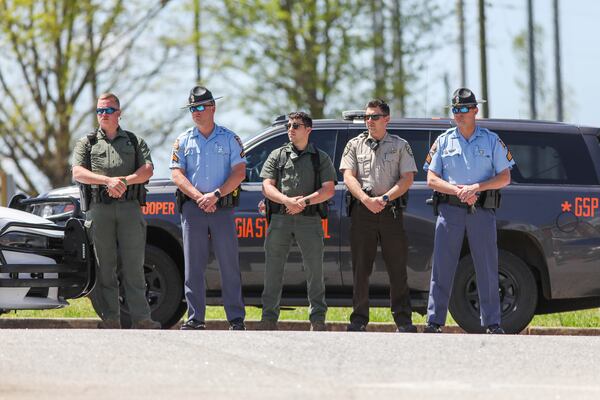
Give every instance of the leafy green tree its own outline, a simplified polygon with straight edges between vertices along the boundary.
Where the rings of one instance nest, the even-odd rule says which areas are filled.
[[[248,108],[255,110],[258,103],[272,114],[299,108],[309,111],[314,118],[322,118],[329,112],[336,109],[332,104],[340,100],[341,90],[348,77],[359,72],[354,62],[361,32],[356,27],[363,15],[366,5],[358,0],[322,0],[306,1],[284,0],[224,0],[210,10],[221,29],[215,33],[224,45],[224,49],[230,56],[226,66],[246,74],[245,79],[252,81],[245,103]]]
[[[371,13],[373,17],[372,33],[362,47],[366,49],[373,48],[373,65],[374,77],[373,96],[381,97],[387,100],[396,116],[405,116],[406,112],[405,106],[413,88],[417,84],[419,75],[426,65],[428,56],[440,46],[440,36],[435,34],[440,30],[443,20],[450,14],[439,7],[439,2],[430,0],[372,0]],[[415,102],[421,101],[415,98]]]
[[[117,87],[129,92],[138,92],[144,89],[160,71],[169,57],[166,51],[153,59],[148,57],[140,67],[140,44],[142,36],[156,20],[168,1],[106,0],[0,0],[0,50],[2,57],[0,68],[0,86],[3,95],[0,99],[0,152],[4,165],[9,164],[16,171],[19,188],[32,194],[47,185],[58,186],[70,183],[69,161],[74,132],[88,131],[96,123],[93,112],[97,95],[102,91],[113,90]],[[40,174],[48,180],[39,179]]]

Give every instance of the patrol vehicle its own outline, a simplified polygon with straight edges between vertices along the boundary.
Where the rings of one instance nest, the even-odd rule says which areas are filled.
[[[498,133],[516,160],[511,184],[503,190],[501,206],[497,211],[502,326],[508,333],[516,333],[525,328],[535,314],[590,308],[600,304],[600,129],[561,123],[520,120],[481,119],[479,125]],[[175,186],[168,180],[152,180],[148,186],[147,203],[143,210],[148,224],[145,272],[153,318],[168,327],[178,322],[186,310],[183,292],[183,258],[180,218],[175,203]],[[404,221],[409,243],[408,276],[414,310],[422,313],[426,311],[431,265],[435,219],[432,208],[427,202],[431,195],[422,166],[428,151],[438,135],[454,125],[452,119],[392,119],[387,131],[410,142],[419,171],[410,190]],[[241,187],[241,201],[235,219],[239,239],[241,274],[246,305],[260,305],[265,263],[263,244],[267,229],[266,219],[257,209],[262,197],[260,171],[270,152],[288,141],[284,117],[279,117],[267,129],[246,141],[247,176]],[[344,184],[340,173],[335,195],[329,202],[329,216],[323,223],[325,238],[324,270],[328,305],[333,306],[351,306],[352,282],[349,224],[344,205]],[[468,332],[481,332],[476,281],[468,244],[465,238],[451,298],[450,310],[457,323]],[[362,111],[344,113],[343,119],[315,120],[310,140],[329,154],[337,170],[346,142],[365,130]],[[54,220],[69,218],[76,207],[69,203],[71,197],[78,197],[74,187],[52,191],[20,207]],[[305,277],[299,249],[294,245],[286,265],[282,306],[306,306]],[[389,307],[388,277],[379,253],[371,279],[371,306]],[[220,283],[217,261],[211,256],[206,275],[208,304],[220,304]],[[123,316],[127,319],[126,306],[123,302]],[[63,197],[65,204],[57,203]]]
[[[49,220],[15,209],[0,207],[0,314],[11,310],[28,309],[47,309],[60,308],[68,305],[67,299],[77,298],[85,295],[93,289],[95,273],[94,258],[81,219],[70,219],[62,225],[58,225]]]

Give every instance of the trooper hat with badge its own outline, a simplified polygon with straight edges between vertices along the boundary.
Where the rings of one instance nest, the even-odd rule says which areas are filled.
[[[450,107],[453,111],[453,113],[457,112],[454,109],[460,109],[464,107],[470,108],[478,106],[476,105],[487,101],[482,99],[477,99],[474,93],[470,89],[466,88],[459,88],[452,93],[452,98]],[[465,111],[459,111],[462,112],[467,112]]]
[[[213,103],[217,100],[222,98],[222,96],[218,97],[214,97],[210,90],[203,86],[194,86],[190,91],[188,99],[188,104],[181,108],[184,109],[188,108],[190,109],[199,107],[209,103]],[[202,111],[201,109],[196,111]]]

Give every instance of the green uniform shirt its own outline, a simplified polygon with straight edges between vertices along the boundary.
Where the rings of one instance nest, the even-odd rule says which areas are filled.
[[[119,127],[116,136],[112,141],[108,139],[103,131],[99,128],[96,135],[97,141],[91,148],[91,171],[109,177],[129,175],[137,170],[135,163],[135,149],[134,145],[130,140],[126,132]],[[88,140],[85,136],[76,143],[73,153],[72,165],[88,168],[86,164],[86,147]],[[151,153],[145,141],[136,135],[138,142],[138,161],[140,165],[148,164],[152,164]]]
[[[299,155],[295,151],[291,142],[275,150],[268,157],[263,166],[260,176],[264,179],[271,179],[276,180],[276,186],[280,189],[281,193],[289,197],[300,196],[305,196],[315,192],[315,173],[311,157],[316,151],[315,147],[310,143],[304,151]],[[324,151],[318,150],[319,152],[321,183],[331,181],[336,182],[336,171],[330,158]],[[279,173],[280,157],[282,150],[285,155],[284,159],[287,161],[279,178]]]

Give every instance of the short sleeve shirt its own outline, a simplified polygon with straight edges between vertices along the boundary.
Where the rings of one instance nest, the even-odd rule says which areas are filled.
[[[230,175],[233,167],[241,163],[247,163],[241,139],[230,130],[215,123],[213,131],[208,137],[204,137],[196,127],[191,128],[178,136],[173,146],[170,164],[170,169],[178,168],[182,170],[187,179],[201,192],[211,192],[223,185]]]
[[[417,172],[416,166],[412,150],[407,141],[397,136],[386,133],[376,150],[372,149],[368,142],[375,140],[366,131],[347,142],[340,165],[340,171],[352,170],[363,189],[372,191],[377,196],[384,194],[401,178],[402,174],[410,172]]]
[[[91,159],[91,171],[102,175],[111,177],[118,176],[126,176],[136,171],[140,167],[135,165],[136,151],[134,144],[130,139],[127,133],[119,127],[116,136],[113,140],[109,140],[103,130],[99,128],[96,132],[96,143],[91,144],[90,161]],[[84,137],[77,142],[74,149],[72,159],[72,165],[88,168],[86,161],[87,146],[89,142],[88,138]],[[144,140],[136,136],[138,142],[137,153],[138,162],[140,166],[144,164],[152,164],[151,153],[149,148]]]
[[[497,134],[477,125],[475,132],[468,140],[462,135],[457,127],[451,128],[438,137],[431,148],[423,166],[424,171],[431,170],[449,183],[462,185],[478,183],[486,181],[508,168],[512,168],[515,162],[510,151]]]
[[[277,186],[283,194],[290,197],[299,196],[305,196],[315,192],[315,172],[312,160],[311,155],[316,153],[317,149],[310,143],[304,151],[297,155],[291,142],[281,147],[272,151],[265,162],[261,171],[260,176],[264,179],[272,179],[276,181]],[[318,150],[319,158],[319,170],[322,183],[332,181],[336,184],[336,171],[330,158],[324,151]],[[281,176],[279,176],[280,166],[282,159],[285,163],[281,172]]]

